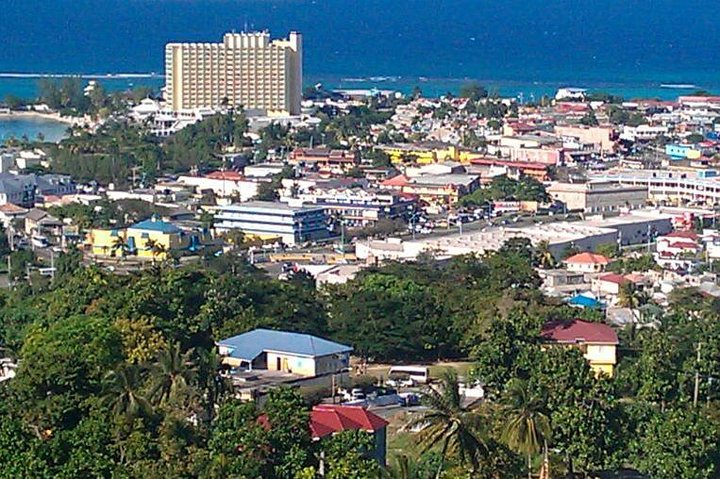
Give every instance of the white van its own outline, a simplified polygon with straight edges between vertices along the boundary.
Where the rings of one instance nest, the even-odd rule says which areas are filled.
[[[385,383],[392,387],[409,386],[413,386],[417,384],[427,384],[429,381],[429,368],[421,366],[394,366],[389,369],[387,382]]]

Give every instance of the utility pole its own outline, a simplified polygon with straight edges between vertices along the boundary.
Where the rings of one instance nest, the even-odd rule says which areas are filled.
[[[700,379],[699,366],[701,358],[701,350],[702,342],[699,342],[697,346],[697,357],[695,378],[693,400],[693,407],[695,408],[697,407],[699,392],[699,381]]]
[[[345,223],[344,219],[340,218],[341,232],[341,253],[343,254],[343,258],[344,260],[345,250]],[[333,378],[334,380],[334,375]]]
[[[51,271],[51,282],[54,282],[55,272],[54,255],[54,251],[51,247],[50,251]]]

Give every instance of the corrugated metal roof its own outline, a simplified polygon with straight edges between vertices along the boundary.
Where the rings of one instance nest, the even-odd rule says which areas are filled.
[[[170,223],[165,222],[159,220],[149,219],[138,223],[128,228],[133,229],[154,231],[158,231],[164,233],[171,234],[176,233],[180,233],[181,231],[178,227]]]
[[[264,329],[256,329],[246,333],[218,341],[217,345],[230,349],[230,357],[249,361],[254,359],[264,352],[281,352],[299,356],[318,357],[341,353],[352,352],[351,347],[314,336],[305,334]]]

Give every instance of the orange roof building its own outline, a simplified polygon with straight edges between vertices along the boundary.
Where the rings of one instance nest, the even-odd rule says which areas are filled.
[[[588,252],[584,252],[572,256],[564,260],[565,265],[569,271],[581,273],[595,273],[602,272],[604,269],[611,261],[610,259],[603,255]]]

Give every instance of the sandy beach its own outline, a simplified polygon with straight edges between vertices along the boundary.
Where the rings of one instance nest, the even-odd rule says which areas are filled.
[[[70,125],[87,124],[89,119],[82,117],[73,117],[63,116],[56,112],[21,111],[14,110],[9,113],[0,113],[0,118],[27,119],[41,119],[60,122]]]

